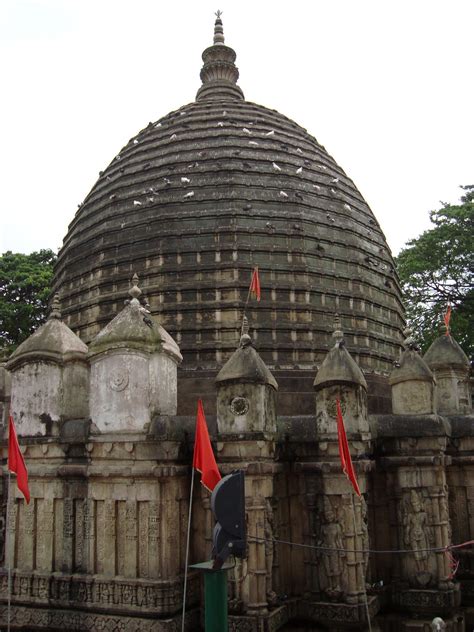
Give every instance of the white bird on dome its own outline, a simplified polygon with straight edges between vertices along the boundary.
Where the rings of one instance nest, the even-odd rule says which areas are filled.
[[[181,177],[181,182],[184,183],[190,183],[190,179],[186,177]]]
[[[302,154],[303,154],[303,153],[302,149],[298,147],[296,150],[297,153]]]
[[[171,135],[170,140],[176,140],[177,138],[177,134],[175,133]]]
[[[134,206],[136,206],[137,207],[142,205],[142,202],[138,201],[139,200],[134,200],[133,202]]]
[[[191,192],[186,193],[184,196],[185,199],[190,198],[194,196],[194,191],[189,191]]]
[[[218,125],[216,126],[223,127],[224,123],[221,121],[220,121],[216,124]]]
[[[258,146],[258,142],[254,141],[249,141],[250,146],[251,145]]]
[[[284,198],[288,198],[288,194],[284,191],[282,189],[279,193],[280,196]]]
[[[301,168],[300,166],[296,171],[297,174],[301,174],[303,170],[302,166]]]
[[[242,131],[247,134],[251,135],[253,133],[247,128],[243,128],[243,130]]]
[[[279,165],[274,162],[272,162],[272,167],[277,171],[281,171],[281,167],[280,169]]]
[[[275,130],[272,130],[268,132],[264,135],[267,136],[271,136],[275,134]]]
[[[350,205],[346,203],[345,202],[344,207],[345,209],[350,211],[352,210]]]
[[[332,179],[331,182],[333,183],[337,183],[339,182],[339,178],[336,177]]]

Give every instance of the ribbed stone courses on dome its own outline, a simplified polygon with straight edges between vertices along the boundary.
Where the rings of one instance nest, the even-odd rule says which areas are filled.
[[[324,148],[304,129],[277,112],[230,95],[220,98],[214,93],[149,124],[127,143],[103,172],[71,222],[56,264],[55,289],[61,289],[66,320],[88,342],[119,309],[115,298],[126,292],[131,274],[137,270],[154,314],[180,346],[184,357],[183,370],[218,370],[234,350],[253,265],[259,265],[263,300],[250,308],[256,347],[267,365],[273,369],[312,371],[325,356],[335,310],[339,312],[350,352],[365,371],[388,372],[400,348],[403,311],[394,263],[380,227],[358,190]]]

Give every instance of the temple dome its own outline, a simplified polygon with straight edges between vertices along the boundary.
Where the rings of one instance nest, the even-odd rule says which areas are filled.
[[[179,345],[184,357],[179,379],[190,378],[195,393],[203,397],[208,386],[235,349],[253,266],[259,266],[262,289],[261,303],[250,303],[248,311],[257,350],[277,379],[282,392],[287,392],[288,411],[301,401],[301,379],[311,408],[312,380],[330,345],[333,314],[339,312],[349,352],[365,373],[387,374],[399,352],[404,322],[400,291],[390,251],[379,224],[353,182],[309,132],[278,112],[245,100],[238,85],[234,51],[224,44],[221,17],[217,17],[213,45],[203,52],[202,84],[196,100],[146,126],[121,149],[96,182],[70,224],[56,264],[54,290],[60,292],[66,322],[87,343],[119,312],[133,272],[138,272],[152,312]]]

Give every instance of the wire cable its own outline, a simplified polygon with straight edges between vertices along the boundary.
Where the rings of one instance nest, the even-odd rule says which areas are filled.
[[[362,554],[414,554],[423,552],[440,553],[444,553],[454,549],[459,549],[474,545],[474,540],[470,540],[459,544],[451,544],[444,547],[440,547],[413,549],[390,549],[386,550],[372,549],[351,549],[321,546],[299,543],[281,539],[273,538],[264,538],[248,534],[248,540],[258,542],[269,542],[296,547],[329,552],[357,553]]]

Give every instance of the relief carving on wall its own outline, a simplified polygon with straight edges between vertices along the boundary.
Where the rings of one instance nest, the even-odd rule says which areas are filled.
[[[318,553],[320,561],[319,570],[319,577],[321,590],[326,594],[328,598],[335,601],[340,599],[345,592],[344,572],[345,568],[344,534],[341,525],[341,518],[338,514],[338,510],[328,497],[324,497],[322,508],[320,515],[319,536],[317,542],[317,546],[333,550],[319,550]]]
[[[422,495],[417,490],[413,489],[402,498],[400,522],[403,532],[403,545],[407,548],[412,550],[413,554],[405,556],[404,564],[406,577],[412,586],[427,587],[433,579],[433,554],[426,550],[433,546],[434,537],[427,510],[427,504]]]
[[[269,605],[275,605],[277,601],[277,596],[273,588],[273,568],[276,561],[277,550],[273,538],[277,538],[278,536],[275,531],[274,508],[274,501],[270,498],[265,498],[265,519],[264,526],[265,548],[266,576],[266,598]]]

